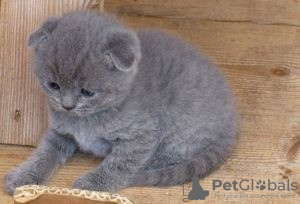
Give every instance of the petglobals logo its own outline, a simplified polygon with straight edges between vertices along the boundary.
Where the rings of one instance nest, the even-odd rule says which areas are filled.
[[[256,198],[260,199],[289,198],[295,198],[295,192],[298,188],[297,182],[293,182],[288,179],[284,181],[277,182],[270,179],[264,180],[245,179],[238,181],[237,180],[227,181],[218,180],[218,179],[212,181],[212,185],[211,190],[203,188],[200,184],[198,177],[192,177],[192,183],[184,184],[183,187],[183,195],[182,202],[188,202],[192,200],[206,200],[206,198],[211,196],[218,199],[231,199],[229,198],[238,199]],[[251,192],[249,193],[241,193],[243,192]]]
[[[241,190],[242,191],[247,191],[252,190],[250,191],[256,190],[256,189],[261,191],[265,190],[272,191],[278,190],[279,191],[295,191],[298,189],[297,184],[297,182],[292,182],[288,179],[284,182],[277,182],[271,181],[269,178],[267,182],[262,180],[254,181],[254,179],[245,179],[238,182],[235,179],[231,182],[223,182],[220,180],[213,180],[213,190],[216,190],[222,188],[226,191],[230,191],[232,190],[237,191]]]

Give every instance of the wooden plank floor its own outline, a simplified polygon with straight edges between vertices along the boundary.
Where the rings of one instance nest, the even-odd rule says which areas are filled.
[[[113,0],[106,0],[105,5],[105,10],[115,13],[127,24],[136,28],[144,27],[157,28],[181,37],[192,43],[209,56],[217,64],[227,77],[232,86],[236,96],[237,106],[240,115],[237,145],[232,155],[226,164],[212,174],[199,182],[203,188],[210,191],[210,196],[203,203],[300,203],[300,190],[294,191],[295,198],[278,198],[274,199],[250,198],[251,194],[263,195],[267,194],[292,195],[290,191],[261,191],[257,190],[244,192],[238,191],[212,190],[212,179],[218,179],[224,182],[235,180],[250,179],[281,182],[287,179],[297,182],[300,189],[300,35],[300,0],[237,0],[233,1],[223,0]],[[0,125],[0,140],[4,141],[29,144],[35,144],[40,136],[35,134],[41,132],[45,125],[45,121],[39,122],[46,115],[44,109],[36,105],[35,95],[30,95],[30,99],[24,101],[19,99],[26,96],[18,91],[14,96],[15,103],[4,103],[0,114],[3,118]],[[155,204],[162,203],[175,204],[182,203],[182,186],[166,188],[136,188],[126,189],[118,193],[129,197],[137,203]],[[58,170],[49,184],[59,186],[70,186],[73,180],[85,171],[94,167],[98,161],[85,157],[75,157],[63,168]],[[11,145],[0,145],[0,176],[1,180],[7,170],[23,161],[31,152],[33,148]],[[0,61],[0,67],[13,66],[8,64],[19,57],[25,62],[20,63],[28,68],[26,49],[22,47],[22,53],[12,57],[8,53],[0,52],[0,57],[9,56],[4,63]],[[6,5],[16,6],[15,1],[1,0],[1,18],[6,15],[26,17],[26,12],[22,12],[26,7],[19,5],[19,10],[22,14],[10,12],[2,12]],[[58,14],[65,9],[67,4],[54,6],[43,10],[47,15]],[[13,120],[14,111],[19,107],[26,107],[19,122]],[[6,97],[10,92],[5,83],[1,80],[1,100],[6,101]],[[36,87],[35,82],[26,86],[34,91],[41,103],[45,100]],[[11,198],[0,189],[0,203],[11,203]],[[214,193],[229,195],[248,196],[248,198],[216,198]],[[25,37],[34,26],[29,27],[19,42],[25,43]],[[11,81],[22,79],[26,83],[32,79],[31,75],[25,80],[19,75]],[[8,73],[12,74],[11,70],[0,69],[0,77]],[[38,116],[29,121],[23,121],[31,118],[31,107]],[[10,36],[9,26],[5,23],[7,30],[6,36]],[[37,1],[31,0],[33,4],[50,0]],[[14,50],[14,44],[5,43],[11,46],[10,50]],[[39,16],[40,12],[35,19],[36,25]],[[0,30],[0,38],[4,35]],[[19,88],[25,87],[19,83]],[[15,133],[14,138],[9,138]],[[15,38],[9,38],[12,42]],[[1,21],[0,26],[5,24]],[[16,30],[13,34],[18,35]]]
[[[210,195],[205,201],[201,201],[201,203],[271,203],[299,203],[300,199],[297,193],[285,192],[271,192],[269,193],[275,195],[295,195],[295,198],[262,199],[258,198],[254,199],[247,198],[240,198],[241,195],[250,197],[251,194],[262,195],[268,194],[269,192],[254,191],[255,192],[230,192],[223,190],[212,191],[212,179],[218,179],[223,181],[223,182],[235,180],[250,179],[260,179],[264,180],[269,178],[275,181],[279,181],[283,180],[280,172],[284,173],[285,169],[278,168],[277,163],[266,159],[262,159],[258,153],[254,155],[247,150],[240,153],[240,149],[236,149],[229,161],[222,167],[206,178],[199,181],[202,187],[210,191]],[[183,203],[181,200],[187,196],[183,196],[182,186],[173,186],[175,187],[161,188],[128,188],[117,193],[126,196],[132,200],[137,204],[157,204],[161,203],[176,204]],[[76,155],[63,167],[57,170],[49,182],[49,186],[69,187],[76,178],[85,172],[94,168],[100,161],[85,155]],[[8,170],[25,160],[34,149],[30,147],[10,145],[0,145],[0,176],[1,180],[0,199],[0,203],[7,204],[13,203],[12,198],[5,193],[3,187],[3,176]],[[230,198],[226,199],[220,198],[216,198],[216,194],[224,194],[227,196],[234,195],[238,195],[238,198]],[[300,173],[291,171],[286,175],[291,179],[295,178],[297,173]],[[199,203],[199,201],[195,202],[190,201],[189,203]],[[284,167],[289,168],[286,164]]]
[[[237,191],[239,192],[220,190],[212,191],[212,179],[218,179],[223,182],[235,180],[239,181],[243,179],[267,180],[268,178],[277,182],[285,180],[280,173],[282,173],[292,180],[296,180],[297,176],[300,172],[296,172],[292,170],[285,173],[286,169],[293,167],[286,164],[279,168],[277,161],[272,161],[270,156],[267,158],[261,157],[260,153],[255,154],[249,149],[242,151],[238,147],[234,152],[232,156],[225,165],[204,179],[199,181],[204,190],[210,190],[210,194],[205,201],[201,201],[201,203],[276,203],[280,204],[285,203],[299,203],[300,199],[300,190],[295,193],[285,191],[283,192],[276,191],[272,192],[255,190],[253,191]],[[126,196],[132,200],[137,204],[176,204],[183,203],[181,200],[187,196],[183,196],[183,186],[176,186],[165,188],[153,188],[145,187],[125,189],[117,193]],[[100,161],[85,155],[77,155],[73,158],[69,160],[65,166],[57,170],[49,182],[49,186],[70,187],[75,179],[85,172],[94,168]],[[0,145],[0,204],[9,204],[13,203],[12,198],[4,192],[3,181],[3,177],[8,170],[25,160],[34,149],[30,147],[9,145]],[[268,199],[258,198],[254,199],[246,198],[240,198],[240,196],[249,196],[253,194],[258,195],[264,195],[268,194],[277,195],[294,195],[294,198],[286,198]],[[239,198],[217,198],[215,194],[225,194],[226,196],[237,195]],[[191,201],[188,203],[200,203],[200,201]]]

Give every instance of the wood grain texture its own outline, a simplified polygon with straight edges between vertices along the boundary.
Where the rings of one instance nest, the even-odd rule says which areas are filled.
[[[219,0],[163,0],[165,1],[157,0],[111,0],[107,1],[105,6],[107,10],[111,11],[120,15],[125,15],[146,17],[179,19],[186,18],[199,19],[209,21],[231,22],[240,23],[255,23],[269,25],[276,25],[280,24],[298,26],[300,25],[299,13],[300,9],[298,0],[278,0],[274,1],[270,0],[237,0],[233,1]]]
[[[60,15],[65,12],[74,10],[91,9],[98,11],[102,9],[103,4],[103,0],[41,0],[29,0],[25,1],[19,0],[1,0],[0,15],[0,91],[0,134],[0,143],[20,144],[29,145],[35,145],[39,140],[47,125],[47,118],[46,101],[38,86],[38,84],[32,73],[29,52],[29,50],[26,45],[29,34],[37,28],[39,24],[49,16],[53,16]]]
[[[212,191],[212,179],[220,179],[224,182],[227,181],[232,182],[233,178],[238,181],[242,179],[261,179],[270,178],[274,181],[280,181],[281,179],[274,164],[274,161],[266,159],[259,161],[259,154],[253,154],[247,150],[241,152],[241,149],[236,149],[231,157],[225,165],[204,179],[200,180],[200,184],[205,190],[209,190],[211,195],[204,201],[187,202],[190,203],[255,203],[261,204],[265,203],[280,204],[297,204],[300,200],[299,196],[292,198],[267,199],[259,198],[254,199],[246,198],[230,198],[226,199],[216,198],[214,194],[224,194],[228,195],[233,194],[241,195],[250,197],[251,194],[261,195],[270,194],[290,195],[293,193],[285,191],[283,192],[276,191],[272,192],[256,191],[253,192],[249,191],[239,192],[220,190]],[[127,197],[137,204],[158,204],[162,203],[171,204],[176,204],[183,203],[182,200],[184,198],[182,190],[182,186],[175,186],[171,187],[158,188],[142,187],[129,188],[116,193]],[[49,183],[49,186],[70,187],[76,178],[88,171],[93,169],[100,161],[92,158],[86,155],[78,155],[68,161],[66,165],[55,172]],[[4,192],[3,177],[8,170],[20,164],[30,155],[34,148],[9,145],[0,145],[0,204],[12,204],[12,198]],[[300,172],[290,172],[282,166],[280,170],[290,176]]]

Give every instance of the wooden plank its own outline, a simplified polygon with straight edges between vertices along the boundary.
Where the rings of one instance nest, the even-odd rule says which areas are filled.
[[[46,102],[45,98],[41,92],[31,70],[29,51],[26,45],[29,34],[36,29],[39,24],[49,16],[61,15],[62,13],[73,10],[90,8],[97,10],[101,10],[102,0],[98,1],[84,0],[41,0],[29,0],[25,1],[19,0],[1,0],[0,16],[0,37],[1,41],[0,54],[0,131],[0,143],[6,143],[30,145],[35,145],[45,129],[47,125],[47,117]]]
[[[232,1],[224,0],[166,0],[163,1],[159,0],[110,0],[105,3],[106,10],[123,15],[146,17],[164,18],[180,19],[185,18],[200,19],[209,21],[232,22],[241,23],[243,22],[265,24],[282,24],[298,26],[300,25],[300,2],[296,0],[278,0],[274,1],[270,0],[236,0]]]
[[[208,22],[204,20],[192,19],[163,19],[151,17],[138,17],[127,15],[129,16],[120,16],[118,17],[131,27],[138,28],[156,28],[178,36],[190,42],[210,55],[218,64],[239,65],[267,65],[293,67],[298,67],[300,60],[297,56],[300,54],[299,39],[299,27],[276,25],[265,25],[246,23],[232,23],[216,22],[214,21]]]
[[[250,149],[243,150],[238,148],[234,151],[233,155],[225,165],[204,179],[200,180],[200,184],[205,190],[209,190],[210,194],[205,201],[201,201],[201,203],[255,203],[292,204],[299,203],[300,197],[290,198],[280,198],[272,199],[256,198],[250,199],[251,194],[262,195],[268,194],[275,195],[290,195],[293,193],[286,191],[282,192],[278,191],[269,192],[256,190],[254,191],[228,191],[217,189],[213,192],[212,187],[212,179],[218,179],[224,182],[231,182],[234,180],[240,181],[242,179],[258,179],[265,180],[270,179],[277,182],[281,180],[278,170],[282,171],[282,173],[289,172],[287,176],[291,179],[300,173],[286,168],[288,166],[284,165],[279,170],[276,163],[271,160],[272,155],[264,157],[260,157],[265,151],[262,144],[260,149],[256,147],[256,152],[249,152]],[[131,199],[137,204],[160,204],[158,203],[174,204],[183,203],[182,200],[184,198],[182,186],[177,186],[160,188],[140,187],[130,188],[117,192],[118,193]],[[78,155],[73,158],[63,167],[57,170],[49,182],[49,186],[70,187],[76,178],[95,167],[100,161],[89,157],[85,155]],[[8,170],[24,161],[34,149],[27,147],[8,145],[0,145],[0,181],[2,186],[3,184],[3,177]],[[3,186],[0,188],[0,203],[11,204],[13,199],[4,192]],[[242,196],[248,196],[249,198],[231,198],[225,199],[216,197],[215,194],[235,195]],[[188,203],[199,203],[199,201],[191,202]],[[260,143],[257,140],[256,144]]]

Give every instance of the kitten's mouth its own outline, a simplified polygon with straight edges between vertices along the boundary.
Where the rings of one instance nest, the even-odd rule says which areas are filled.
[[[83,110],[83,108],[79,109],[77,108],[76,110],[76,108],[71,110],[67,110],[61,107],[60,110],[60,111],[64,112],[64,113],[69,115],[82,117],[91,115],[93,112],[93,110],[84,108]]]
[[[71,116],[82,117],[86,117],[94,113],[91,111],[79,111],[73,110],[69,111],[65,110],[60,110],[58,111],[62,112],[67,115]]]
[[[80,117],[86,117],[92,115],[96,113],[102,112],[108,110],[108,108],[106,107],[102,107],[104,108],[93,109],[95,108],[89,109],[91,108],[87,109],[84,109],[74,110],[73,113]]]
[[[68,115],[75,116],[83,117],[91,115],[93,112],[93,110],[85,108],[75,108],[70,110],[66,110],[66,109],[62,107],[63,106],[55,101],[51,100],[52,103],[51,106],[58,111]]]
[[[72,111],[73,113],[81,117],[88,116],[92,114],[94,112],[92,110],[86,109],[84,110],[76,110]]]
[[[85,117],[89,116],[97,112],[99,112],[104,111],[108,109],[108,107],[103,107],[99,109],[90,108],[86,107],[78,107],[70,110],[66,110],[66,109],[62,107],[62,105],[58,102],[50,98],[51,106],[56,110],[60,112],[63,112],[64,114],[72,116]]]

